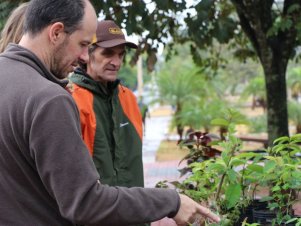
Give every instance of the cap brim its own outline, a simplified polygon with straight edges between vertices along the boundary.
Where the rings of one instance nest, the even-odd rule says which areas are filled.
[[[100,42],[94,43],[98,46],[104,48],[109,48],[124,44],[127,46],[131,48],[137,49],[138,47],[137,45],[131,42],[126,41],[123,39],[113,39],[115,40],[111,40]]]

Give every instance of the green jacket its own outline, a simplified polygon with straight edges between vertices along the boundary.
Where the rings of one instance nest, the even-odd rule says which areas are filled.
[[[72,95],[76,102],[80,113],[81,126],[83,138],[89,150],[101,178],[101,182],[113,186],[117,185],[119,186],[132,187],[137,186],[144,187],[143,175],[142,152],[142,121],[140,112],[137,103],[136,98],[131,90],[119,84],[119,81],[109,83],[107,87],[93,80],[81,70],[76,70],[70,79],[72,83]]]

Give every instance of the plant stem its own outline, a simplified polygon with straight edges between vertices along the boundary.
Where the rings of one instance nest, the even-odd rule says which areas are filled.
[[[231,149],[229,153],[230,155],[230,157],[227,163],[226,164],[226,172],[224,173],[223,174],[219,183],[217,192],[215,200],[218,201],[221,191],[222,186],[224,182],[226,174],[227,174],[227,170],[229,167],[229,165],[236,149],[237,145],[235,144]]]

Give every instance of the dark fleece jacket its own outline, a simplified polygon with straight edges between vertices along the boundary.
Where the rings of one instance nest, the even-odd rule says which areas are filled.
[[[137,223],[154,221],[167,215],[171,217],[175,215],[179,207],[179,196],[175,191],[167,189],[153,189],[110,187],[101,184],[97,173],[85,144],[81,139],[78,110],[70,94],[63,88],[67,83],[60,81],[46,69],[42,62],[30,51],[18,45],[11,44],[4,53],[0,55],[0,225],[35,225],[44,226],[84,224],[89,225],[129,225]]]

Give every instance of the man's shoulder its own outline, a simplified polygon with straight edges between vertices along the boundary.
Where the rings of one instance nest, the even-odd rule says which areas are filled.
[[[76,83],[71,80],[70,79],[67,85],[67,90],[73,95],[78,95],[82,96],[86,94],[91,94],[91,91],[85,87],[81,86],[81,85]]]
[[[128,95],[134,97],[136,100],[136,97],[132,90],[127,87],[120,84],[118,85],[119,93],[119,94]]]

